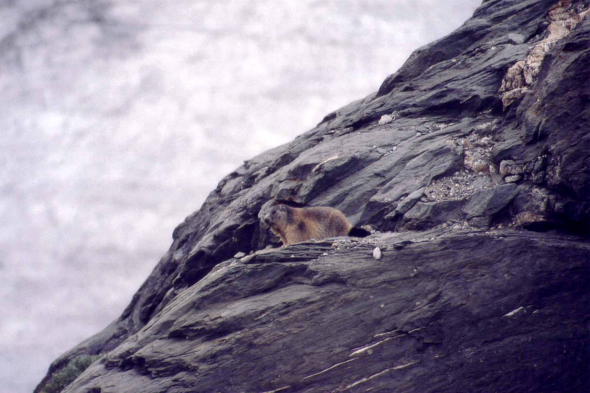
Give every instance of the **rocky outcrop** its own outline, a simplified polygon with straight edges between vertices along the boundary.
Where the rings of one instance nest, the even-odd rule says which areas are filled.
[[[429,392],[452,391],[577,391],[587,385],[588,335],[583,316],[590,312],[590,293],[584,286],[590,273],[590,247],[562,237],[512,232],[455,232],[449,229],[421,233],[383,234],[364,241],[348,240],[305,243],[255,254],[253,258],[231,259],[216,266],[211,273],[178,296],[142,329],[94,365],[66,391],[84,392],[95,387],[114,392],[249,392],[294,391],[300,392],[365,391],[370,388],[379,391]],[[382,259],[374,260],[372,251],[376,246],[382,250]]]
[[[317,127],[286,144],[254,158],[222,180],[199,211],[188,217],[173,233],[174,242],[118,321],[54,361],[48,377],[78,354],[105,354],[64,391],[71,392],[203,392],[462,391],[587,391],[590,386],[587,374],[590,258],[588,239],[590,216],[590,21],[587,1],[487,0],[458,31],[415,52],[399,71],[385,80],[378,92],[328,115]],[[375,234],[363,240],[342,238],[262,250],[280,244],[258,220],[273,198],[309,205],[328,205],[341,209],[355,225],[370,225]]]

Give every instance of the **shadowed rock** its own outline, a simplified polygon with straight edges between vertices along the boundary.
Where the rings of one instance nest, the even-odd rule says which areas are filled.
[[[509,231],[486,233],[435,230],[418,235],[414,233],[379,235],[365,241],[343,240],[305,243],[260,253],[246,263],[233,259],[217,265],[210,274],[178,296],[142,329],[90,368],[65,391],[77,393],[96,386],[119,392],[158,391],[191,392],[265,392],[283,388],[287,392],[382,391],[430,392],[451,391],[582,391],[587,385],[588,335],[583,316],[590,312],[590,294],[586,287],[590,270],[590,246],[565,237]],[[372,255],[375,245],[384,251],[378,262]],[[399,249],[394,245],[407,242]]]
[[[221,181],[202,206],[174,231],[172,245],[120,318],[105,330],[61,356],[51,367],[49,375],[77,355],[103,353],[105,358],[94,364],[64,391],[170,392],[344,392],[541,391],[588,392],[588,335],[590,248],[587,241],[590,218],[590,95],[590,20],[586,16],[587,2],[488,0],[456,33],[416,51],[399,71],[385,80],[378,92],[328,115],[317,127],[286,144],[251,159]],[[343,211],[354,225],[369,224],[379,232],[365,239],[338,238],[261,251],[269,244],[277,244],[257,216],[273,197],[308,205],[328,205]],[[555,20],[570,27],[556,35],[550,27]],[[383,252],[380,260],[372,258],[376,246]],[[522,228],[550,231],[547,235]],[[247,256],[233,258],[240,251]]]

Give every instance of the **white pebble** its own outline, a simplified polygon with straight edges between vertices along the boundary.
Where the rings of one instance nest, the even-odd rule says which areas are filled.
[[[376,247],[373,251],[373,258],[377,260],[381,259],[382,255],[382,253],[379,247]]]
[[[383,125],[392,122],[393,119],[392,116],[388,115],[382,115],[379,121],[379,125]]]

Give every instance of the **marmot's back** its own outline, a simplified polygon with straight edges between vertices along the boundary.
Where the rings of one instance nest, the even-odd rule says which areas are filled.
[[[336,209],[328,207],[313,207],[297,208],[284,205],[277,205],[271,209],[269,213],[265,215],[264,220],[267,225],[281,238],[282,242],[286,245],[313,239],[317,240],[329,237],[344,236],[348,235],[352,226],[346,218],[343,213]]]
[[[328,207],[310,207],[306,208],[296,209],[301,216],[300,221],[299,228],[302,232],[302,236],[309,235],[308,239],[320,239],[329,237],[344,236],[348,234],[352,226],[342,212],[336,209]]]

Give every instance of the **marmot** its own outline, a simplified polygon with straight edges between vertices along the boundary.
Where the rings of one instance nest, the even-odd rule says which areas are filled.
[[[263,218],[264,223],[268,225],[274,233],[279,236],[284,245],[287,245],[313,239],[319,240],[324,238],[331,237],[344,236],[348,235],[353,227],[341,211],[330,207],[306,207],[300,208],[292,207],[282,204],[273,207]]]

